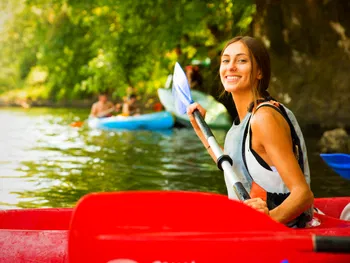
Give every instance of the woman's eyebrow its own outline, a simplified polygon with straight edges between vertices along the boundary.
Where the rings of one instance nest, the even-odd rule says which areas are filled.
[[[243,53],[239,53],[234,56],[246,55],[247,57],[247,54]],[[222,57],[225,56],[231,56],[228,54],[223,54]]]

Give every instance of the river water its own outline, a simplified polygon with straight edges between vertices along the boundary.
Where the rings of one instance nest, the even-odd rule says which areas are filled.
[[[0,110],[0,208],[6,209],[19,207],[23,208],[36,207],[72,207],[80,197],[90,192],[136,190],[187,190],[213,192],[226,194],[226,190],[222,174],[216,167],[192,129],[174,129],[168,132],[133,131],[129,132],[91,130],[84,126],[80,128],[72,128],[69,124],[78,120],[83,120],[88,114],[88,110],[72,109],[33,108],[33,109],[4,108]],[[350,181],[343,179],[328,168],[321,159],[317,150],[317,137],[306,136],[311,170],[312,189],[316,197],[341,196],[350,196]],[[226,131],[218,130],[213,132],[222,145]]]

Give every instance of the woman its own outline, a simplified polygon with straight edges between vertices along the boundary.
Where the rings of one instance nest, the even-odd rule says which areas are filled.
[[[124,102],[122,109],[122,115],[125,116],[136,116],[140,115],[140,110],[138,106],[137,105],[136,98],[137,98],[135,94],[131,94],[128,98],[126,102]]]
[[[310,176],[305,143],[299,126],[292,112],[272,99],[267,91],[271,75],[269,54],[263,44],[254,38],[238,36],[232,39],[227,43],[221,54],[220,77],[225,90],[231,94],[237,109],[238,117],[234,122],[225,139],[225,151],[233,160],[235,168],[239,171],[243,182],[252,198],[244,202],[249,206],[271,216],[275,220],[291,227],[305,227],[312,218],[313,194],[310,189]],[[192,112],[197,108],[204,117],[206,112],[199,104],[195,103],[188,107],[188,114],[192,124],[204,145],[208,146],[193,117]],[[214,156],[211,150],[207,146],[209,153]]]

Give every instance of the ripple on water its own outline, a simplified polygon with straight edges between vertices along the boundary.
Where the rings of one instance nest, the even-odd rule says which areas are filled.
[[[27,111],[16,109],[0,109],[0,123],[7,123],[0,130],[0,141],[1,145],[0,158],[0,207],[4,208],[19,207],[62,207],[73,206],[80,197],[90,192],[136,190],[153,190],[157,189],[205,191],[222,193],[226,192],[222,174],[217,168],[196,136],[192,129],[176,129],[164,133],[144,131],[136,131],[130,132],[91,130],[86,127],[78,128],[73,128],[68,125],[72,122],[83,119],[88,115],[88,111],[81,111],[74,109],[56,109],[38,108]],[[313,189],[317,196],[344,195],[349,195],[350,183],[331,172],[322,162],[311,146],[310,162],[312,173]],[[222,144],[225,133],[221,131],[214,131],[218,141]]]

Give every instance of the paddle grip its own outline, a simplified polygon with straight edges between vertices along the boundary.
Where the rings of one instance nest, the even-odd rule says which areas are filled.
[[[343,253],[350,253],[350,236],[315,236],[315,240],[314,238],[315,244],[314,251],[317,252],[322,252]]]
[[[240,198],[242,202],[243,201],[250,199],[250,195],[249,194],[246,190],[241,182],[236,182],[233,187],[234,187],[235,192],[237,193],[239,198]]]
[[[232,167],[233,163],[233,162],[230,156],[228,155],[222,154],[221,157],[220,155],[218,159],[217,157],[217,166],[222,172],[223,170],[222,163],[225,161],[229,162]]]
[[[200,112],[197,109],[193,111],[193,113],[194,117],[200,129],[204,135],[206,139],[207,139],[212,136],[214,137],[214,136],[211,130],[203,118],[203,117]]]

